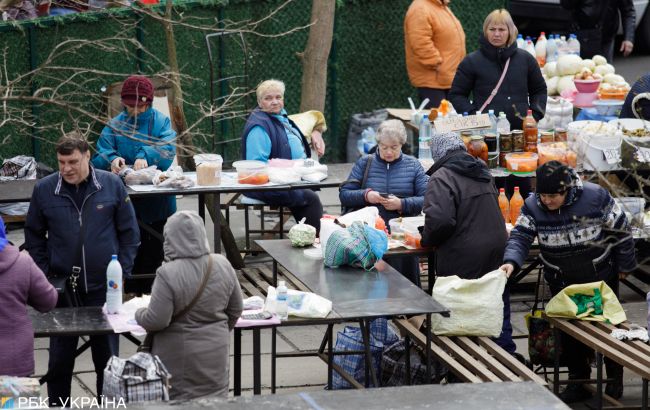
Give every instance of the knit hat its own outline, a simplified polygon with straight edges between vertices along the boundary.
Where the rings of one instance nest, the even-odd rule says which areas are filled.
[[[5,226],[2,218],[0,216],[0,251],[2,251],[8,243],[8,241],[6,237]]]
[[[554,194],[566,191],[572,185],[571,171],[569,167],[557,161],[549,161],[540,166],[536,171],[536,194]]]
[[[432,136],[431,147],[432,159],[436,162],[452,151],[461,150],[465,150],[465,144],[457,133],[453,132],[449,132],[440,134],[436,133]]]
[[[141,76],[130,76],[123,84],[121,92],[121,99],[123,104],[131,107],[139,105],[151,104],[153,102],[154,92],[154,87],[151,81],[147,77]]]

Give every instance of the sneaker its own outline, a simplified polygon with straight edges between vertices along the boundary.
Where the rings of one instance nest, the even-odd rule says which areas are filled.
[[[579,384],[570,384],[559,394],[559,398],[564,402],[568,404],[583,401],[588,399],[592,397],[592,393],[586,389],[583,385]]]
[[[512,353],[512,356],[531,370],[533,370],[533,366],[532,362],[527,359],[521,354],[517,352],[513,352],[515,353]]]
[[[623,394],[623,386],[622,381],[617,380],[613,382],[607,382],[605,390],[605,394],[617,400],[621,398]]]

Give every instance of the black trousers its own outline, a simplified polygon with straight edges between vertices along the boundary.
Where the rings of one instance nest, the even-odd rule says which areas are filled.
[[[443,99],[447,99],[449,89],[437,89],[431,88],[421,87],[417,89],[418,91],[418,96],[421,104],[424,99],[429,98],[429,101],[425,108],[437,108],[442,100]]]
[[[150,232],[141,227],[140,228],[140,235],[141,243],[134,261],[133,274],[152,274],[156,272],[157,268],[161,266],[164,258],[163,243],[162,241]],[[163,220],[145,224],[150,228],[162,236],[166,220]]]
[[[323,206],[317,194],[313,191],[308,189],[303,189],[303,195],[304,199],[300,205],[288,207],[297,223],[304,217],[306,219],[304,223],[315,227],[318,235],[320,228],[320,220],[323,214]]]
[[[50,407],[57,407],[62,406],[65,400],[70,397],[72,377],[75,363],[75,356],[79,338],[75,336],[69,337],[50,337],[50,344],[48,368],[47,387]],[[119,335],[104,335],[102,336],[90,336],[90,347],[96,375],[96,386],[98,398],[102,393],[103,381],[103,372],[109,359],[113,355],[119,356]],[[106,299],[106,292],[101,290],[82,293],[81,298],[85,306],[102,306]]]

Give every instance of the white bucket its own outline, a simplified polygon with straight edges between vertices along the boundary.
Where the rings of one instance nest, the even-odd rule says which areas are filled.
[[[588,120],[582,120],[580,121],[574,121],[570,122],[567,126],[567,143],[570,149],[576,150],[576,147],[579,141],[579,137],[582,129],[588,126],[593,127],[598,126],[605,123],[600,121]]]
[[[616,169],[620,167],[622,137],[622,133],[618,132],[611,134],[582,134],[577,145],[578,159],[582,164],[583,168],[587,170],[606,171]]]

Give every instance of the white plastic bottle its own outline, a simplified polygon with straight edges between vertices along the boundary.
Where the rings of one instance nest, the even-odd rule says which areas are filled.
[[[534,45],[533,44],[532,40],[528,39],[526,42],[525,50],[529,52],[534,58],[536,58],[536,54]]]
[[[276,290],[276,313],[277,317],[281,320],[288,320],[288,312],[287,289],[285,281],[279,281],[279,284]]]
[[[494,112],[494,110],[490,109],[488,112],[489,117],[491,125],[490,128],[490,133],[497,133],[497,123],[498,121],[496,116]]]
[[[556,35],[550,35],[547,41],[546,46],[546,63],[555,62],[557,61],[557,50]]]
[[[122,269],[116,255],[113,255],[107,267],[106,274],[107,281],[106,302],[106,310],[108,314],[114,314],[118,313],[122,305],[123,295],[123,284]]]
[[[500,112],[499,117],[497,123],[497,131],[499,134],[502,133],[509,133],[510,131],[510,124],[504,112]]]
[[[545,32],[541,32],[539,36],[535,45],[535,50],[536,58],[540,67],[544,66],[546,62],[547,39],[545,35]]]
[[[525,41],[524,40],[522,34],[518,34],[516,41],[517,45],[518,48],[522,48],[523,49],[525,45]]]
[[[570,34],[569,40],[567,42],[567,50],[569,54],[574,54],[579,56],[580,54],[580,43],[575,34]]]
[[[568,54],[566,39],[567,38],[563,35],[558,38],[556,38],[556,42],[558,51],[558,58],[564,55]]]

